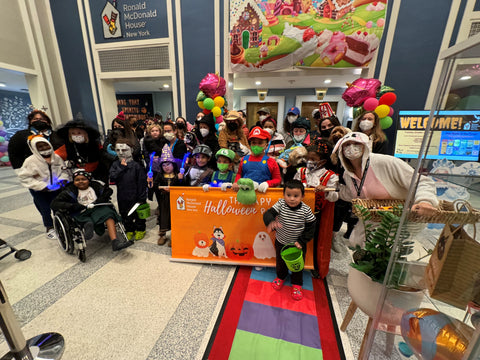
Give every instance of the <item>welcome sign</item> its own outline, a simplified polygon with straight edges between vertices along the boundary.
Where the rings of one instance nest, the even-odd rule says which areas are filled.
[[[234,265],[275,266],[275,232],[268,233],[263,221],[263,214],[283,196],[283,188],[269,188],[265,194],[257,193],[257,202],[253,205],[243,205],[236,200],[236,193],[231,190],[224,192],[217,188],[210,188],[210,192],[204,192],[201,187],[170,187],[170,196],[172,239],[172,260],[182,261],[229,264]],[[307,248],[305,268],[313,270],[313,241],[309,241]],[[313,209],[314,203],[314,191],[308,188],[305,194],[304,202]]]

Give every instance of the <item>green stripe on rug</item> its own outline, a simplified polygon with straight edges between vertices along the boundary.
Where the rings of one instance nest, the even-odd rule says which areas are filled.
[[[273,359],[277,360],[306,359],[315,359],[319,360],[323,359],[323,354],[322,350],[317,349],[257,334],[236,329],[235,335],[229,357],[229,360],[243,360],[247,359],[252,360],[264,360]]]

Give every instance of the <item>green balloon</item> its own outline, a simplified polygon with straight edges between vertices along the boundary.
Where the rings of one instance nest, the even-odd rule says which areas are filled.
[[[199,101],[203,101],[206,97],[206,96],[203,91],[199,91],[196,98],[197,103]]]
[[[360,115],[364,110],[362,106],[358,107],[354,107],[353,110],[353,118],[355,119],[360,116]]]
[[[393,120],[390,116],[386,116],[386,117],[380,119],[380,125],[382,129],[388,129],[393,124]]]
[[[207,99],[203,100],[203,104],[205,108],[205,109],[209,110],[213,109],[214,105],[215,107],[214,100],[210,98],[205,98]]]
[[[377,92],[377,97],[380,97],[386,93],[390,92],[394,92],[396,90],[388,86],[384,85],[383,84]]]

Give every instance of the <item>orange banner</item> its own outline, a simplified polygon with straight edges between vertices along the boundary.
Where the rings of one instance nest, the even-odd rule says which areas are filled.
[[[204,192],[201,187],[171,187],[170,192],[172,247],[172,260],[179,261],[214,263],[237,265],[266,266],[275,266],[275,232],[268,233],[263,221],[263,214],[283,196],[283,189],[279,188],[268,189],[265,194],[257,193],[257,202],[253,205],[243,205],[237,201],[235,192],[231,190],[224,192],[217,188],[210,188],[210,192]],[[305,269],[313,269],[313,240],[308,243],[305,265]],[[314,203],[314,190],[306,189],[304,202],[313,209]]]

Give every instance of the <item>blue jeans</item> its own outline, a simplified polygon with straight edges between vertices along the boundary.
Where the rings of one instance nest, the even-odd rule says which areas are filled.
[[[53,220],[51,214],[51,210],[50,205],[54,198],[59,194],[60,190],[50,192],[46,191],[47,192],[41,191],[37,191],[29,189],[34,201],[36,207],[42,217],[43,223],[46,228],[53,228]]]

